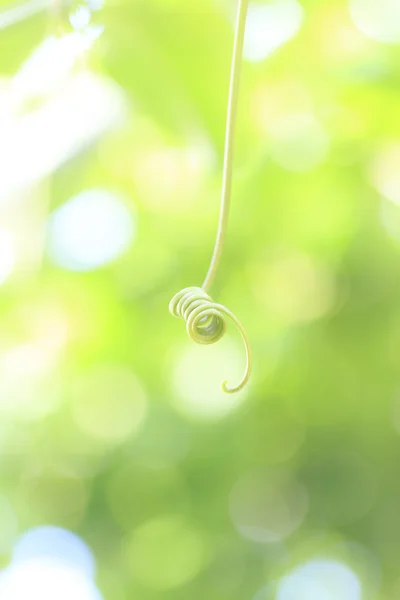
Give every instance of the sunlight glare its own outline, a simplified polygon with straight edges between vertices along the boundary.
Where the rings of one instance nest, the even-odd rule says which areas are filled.
[[[54,600],[102,600],[101,595],[91,580],[79,571],[58,561],[46,558],[40,558],[13,564],[0,575],[0,596],[2,600],[25,600],[29,599]]]
[[[346,565],[334,560],[318,559],[304,564],[294,569],[286,576],[281,581],[278,588],[277,600],[361,600],[362,595],[361,586],[359,579],[353,571]]]
[[[12,195],[20,193],[49,174],[97,138],[101,134],[120,122],[125,114],[125,100],[118,86],[106,79],[86,72],[70,78],[60,93],[53,97],[38,108],[27,113],[10,118],[3,126],[0,138],[0,160],[2,167],[2,176],[0,180],[0,202],[9,200]]]
[[[77,59],[92,45],[92,41],[86,36],[77,32],[72,32],[61,37],[49,36],[35,49],[22,66],[13,79],[13,91],[23,98],[32,95],[41,95],[48,94],[62,83],[71,71]]]
[[[15,544],[12,556],[13,564],[20,563],[30,560],[37,559],[55,559],[59,562],[76,569],[80,571],[88,577],[93,578],[95,573],[95,563],[93,554],[89,548],[80,537],[70,531],[54,526],[40,526],[29,530],[22,534]]]
[[[397,0],[349,0],[349,6],[351,18],[358,29],[367,36],[379,42],[391,44],[400,43],[400,2]]]
[[[303,7],[295,0],[274,0],[260,5],[250,6],[247,19],[244,49],[244,55],[247,60],[255,62],[262,61],[296,35],[300,29],[303,21]]]
[[[50,220],[48,253],[56,264],[73,271],[86,271],[94,269],[111,262],[128,248],[135,234],[135,225],[131,213],[120,198],[116,195],[105,190],[94,189],[82,192],[70,200],[54,212]]]

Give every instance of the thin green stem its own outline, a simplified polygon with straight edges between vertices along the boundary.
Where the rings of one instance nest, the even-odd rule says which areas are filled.
[[[234,45],[231,71],[226,130],[223,177],[220,214],[215,245],[210,265],[202,287],[207,292],[208,292],[215,278],[220,261],[227,229],[231,196],[235,129],[239,92],[240,75],[246,22],[249,0],[239,0]]]

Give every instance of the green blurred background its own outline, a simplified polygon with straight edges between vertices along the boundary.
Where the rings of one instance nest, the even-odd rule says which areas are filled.
[[[238,383],[244,367],[244,350],[233,326],[216,346],[199,347],[188,339],[183,324],[168,315],[168,301],[181,288],[202,283],[211,256],[219,210],[226,106],[236,4],[234,0],[105,0],[84,0],[71,4],[33,0],[20,4],[0,1],[0,562],[1,600],[184,600],[396,600],[400,594],[400,8],[400,0],[265,0],[251,3],[247,24],[235,160],[233,202],[226,247],[212,296],[235,312],[248,331],[256,364],[248,387],[234,397],[222,393],[221,382]]]

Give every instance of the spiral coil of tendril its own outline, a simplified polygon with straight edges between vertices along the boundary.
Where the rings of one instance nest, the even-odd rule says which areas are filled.
[[[246,367],[245,372],[239,384],[233,388],[227,387],[227,381],[224,381],[222,385],[223,390],[228,393],[234,393],[242,389],[245,385],[250,377],[251,365],[251,355],[249,342],[245,330],[239,321],[233,313],[223,305],[213,302],[212,298],[207,294],[203,288],[195,287],[188,287],[177,293],[172,299],[169,305],[169,309],[172,315],[185,321],[187,332],[190,338],[197,343],[202,344],[213,344],[222,338],[226,329],[226,317],[228,317],[235,323],[241,334],[244,342],[246,353]]]

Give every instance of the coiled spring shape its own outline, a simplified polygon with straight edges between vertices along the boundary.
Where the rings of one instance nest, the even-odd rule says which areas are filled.
[[[214,302],[208,293],[213,282],[218,268],[226,235],[231,194],[234,139],[235,125],[238,101],[241,64],[247,12],[249,0],[239,0],[232,62],[225,144],[223,181],[220,214],[215,246],[209,269],[202,287],[188,287],[177,293],[170,302],[169,308],[172,315],[185,321],[188,334],[193,341],[200,344],[211,344],[217,342],[224,335],[226,328],[226,317],[230,318],[240,331],[245,346],[246,356],[246,366],[244,374],[239,384],[234,387],[228,387],[226,380],[221,386],[226,393],[234,393],[242,389],[249,380],[251,372],[251,352],[248,338],[244,328],[235,315],[223,305]]]
[[[228,393],[233,393],[242,389],[249,379],[251,370],[251,353],[249,343],[246,332],[241,324],[234,314],[222,304],[214,303],[209,295],[205,292],[203,288],[195,287],[190,287],[184,289],[177,293],[171,301],[169,307],[170,311],[175,317],[182,318],[186,323],[187,333],[192,340],[200,344],[212,344],[221,339],[225,332],[226,328],[226,322],[225,317],[229,317],[237,326],[242,336],[246,350],[246,368],[245,373],[240,383],[233,388],[229,388],[225,380],[222,385],[223,390]]]

